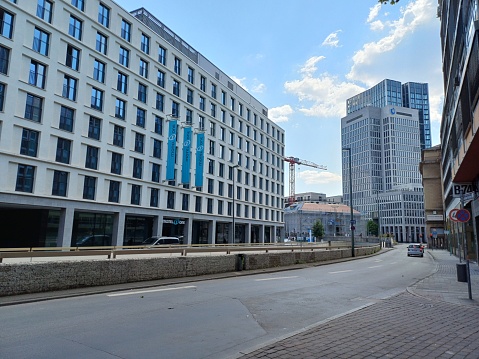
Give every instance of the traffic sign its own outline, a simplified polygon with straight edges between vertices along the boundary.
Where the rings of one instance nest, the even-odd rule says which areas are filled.
[[[349,222],[353,225],[356,224],[356,220],[352,220]]]
[[[470,212],[466,209],[461,209],[456,212],[456,217],[457,221],[464,223],[469,221],[471,217],[471,216]]]
[[[471,183],[453,183],[452,188],[452,196],[455,198],[460,198],[465,195],[469,193],[474,193],[474,185]]]
[[[456,217],[456,215],[459,210],[460,209],[452,209],[449,214],[449,218],[453,221],[456,222],[458,221]]]

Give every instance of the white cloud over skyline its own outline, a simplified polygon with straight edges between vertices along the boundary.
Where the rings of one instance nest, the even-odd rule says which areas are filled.
[[[328,35],[322,44],[324,46],[339,47],[339,42],[338,33],[342,31],[340,30],[338,30]]]

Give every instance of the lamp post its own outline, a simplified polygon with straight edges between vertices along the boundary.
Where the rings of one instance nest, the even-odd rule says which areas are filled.
[[[233,167],[232,165],[233,184],[232,203],[232,244],[236,243],[235,242],[235,185],[236,179],[235,181],[236,175],[236,171],[234,170],[240,166],[238,165],[234,165]]]
[[[354,235],[354,229],[355,231],[354,222],[353,211],[352,180],[352,165],[351,152],[351,148],[349,147],[347,148],[342,148],[342,151],[347,151],[348,153],[349,165],[349,192],[350,198],[349,196],[350,216],[351,240],[352,248],[352,257],[355,257]]]

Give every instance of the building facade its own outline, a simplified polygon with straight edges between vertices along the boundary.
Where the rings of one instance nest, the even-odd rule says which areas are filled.
[[[477,243],[479,223],[479,203],[477,190],[479,183],[479,138],[477,134],[479,127],[479,5],[477,0],[460,0],[456,1],[440,0],[438,8],[438,16],[441,22],[441,37],[444,89],[444,104],[440,132],[442,148],[442,175],[444,199],[444,206],[447,219],[452,210],[463,207],[471,212],[471,220],[463,226],[448,220],[448,227],[454,236],[460,238],[466,238],[471,258],[478,258],[478,247]],[[476,188],[476,192],[471,192],[472,196],[462,203],[459,194],[455,193],[454,185],[471,184]]]
[[[350,206],[350,174],[352,183],[352,200],[353,208],[359,211],[365,219],[377,219],[381,235],[393,235],[398,242],[414,242],[423,241],[425,237],[423,194],[420,174],[418,168],[421,153],[420,122],[418,110],[390,104],[380,107],[358,105],[358,101],[349,99],[347,103],[349,114],[341,120],[341,141],[343,150],[348,147],[351,151],[343,151],[342,164],[344,202]],[[397,99],[401,92],[399,86],[393,98]],[[358,109],[353,109],[352,104],[356,104]],[[351,159],[351,174],[348,167]]]
[[[89,235],[107,236],[113,245],[138,244],[151,235],[183,236],[185,243],[270,242],[281,236],[284,229],[283,199],[284,193],[284,130],[268,119],[268,109],[144,8],[128,12],[110,0],[11,0],[0,3],[0,163],[3,174],[0,178],[0,247],[49,246],[73,246],[82,238]]]

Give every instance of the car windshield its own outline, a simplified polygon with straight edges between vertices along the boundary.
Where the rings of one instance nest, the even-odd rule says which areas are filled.
[[[143,241],[143,244],[147,245],[149,244],[153,244],[157,239],[156,237],[151,237]]]

